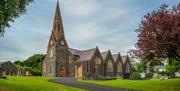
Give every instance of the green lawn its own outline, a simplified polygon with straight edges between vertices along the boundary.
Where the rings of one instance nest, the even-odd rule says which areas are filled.
[[[144,80],[125,80],[119,79],[115,80],[103,81],[87,80],[79,80],[77,81],[88,83],[103,85],[108,86],[123,88],[132,89],[140,90],[145,91],[180,91],[180,78],[175,78],[177,79],[172,79],[164,80],[162,81],[158,79]]]
[[[86,91],[81,89],[80,89],[72,87],[62,85],[49,82],[47,81],[52,78],[33,77],[21,77],[9,76],[11,77],[7,77],[9,78],[5,80],[4,79],[0,79],[0,91]]]

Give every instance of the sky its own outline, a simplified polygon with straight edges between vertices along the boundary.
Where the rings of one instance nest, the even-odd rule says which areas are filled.
[[[120,52],[122,55],[126,55],[128,50],[134,49],[137,41],[137,34],[135,31],[139,26],[142,17],[148,13],[158,9],[160,5],[165,3],[171,6],[176,4],[180,2],[180,0],[59,0],[64,28],[65,34],[66,39],[69,45],[69,47],[82,50],[94,48],[97,46],[102,51],[107,51],[109,48],[113,54]],[[6,32],[4,37],[0,39],[0,62],[5,61],[25,60],[26,59],[34,54],[45,54],[47,51],[47,47],[52,28],[54,17],[56,4],[57,0],[35,0],[35,2],[31,4],[27,7],[27,13],[24,15],[16,19],[14,23],[11,23],[12,26],[10,28],[6,28]]]

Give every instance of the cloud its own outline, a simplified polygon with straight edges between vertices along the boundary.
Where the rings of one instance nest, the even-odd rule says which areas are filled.
[[[148,1],[142,0],[138,1],[126,0],[127,1],[121,0],[60,0],[60,4],[62,16],[64,27],[65,35],[70,47],[80,49],[86,49],[93,48],[97,46],[99,47],[101,51],[105,51],[109,49],[114,53],[120,52],[125,55],[128,50],[133,48],[137,40],[137,36],[134,31],[138,26],[140,22],[141,17],[146,14],[146,13],[158,8],[160,4],[161,4],[165,1],[161,0],[154,0]],[[4,38],[0,39],[0,61],[15,60],[23,60],[28,57],[34,54],[42,53],[46,53],[47,49],[48,40],[51,33],[54,16],[55,7],[56,3],[56,0],[46,0],[48,1],[40,0],[36,0],[34,4],[31,4],[28,8],[27,16],[26,14],[15,20],[15,23],[12,23],[12,26],[9,30],[8,28]],[[175,4],[179,0],[173,0],[175,1],[168,0],[167,3]]]
[[[90,23],[81,23],[74,25],[76,26],[71,26],[71,29],[74,29],[68,33],[70,34],[68,34],[70,39],[72,39],[71,41],[75,42],[79,44],[84,44],[97,38],[103,35],[104,34],[102,28],[102,27],[96,25],[96,23],[88,22]]]
[[[93,14],[97,11],[98,7],[98,2],[97,4],[96,0],[68,0],[66,1],[62,1],[64,8],[65,12],[69,14],[70,15],[72,16],[70,17],[77,17],[75,18],[79,17],[80,18],[89,16]]]
[[[131,49],[133,48],[135,43],[136,43],[137,38],[136,33],[132,31],[132,32],[117,33],[112,36],[105,38],[100,42],[97,44],[100,50],[103,51],[107,51],[109,49],[113,52],[111,53],[116,53],[120,52],[121,54],[126,55],[130,48]]]

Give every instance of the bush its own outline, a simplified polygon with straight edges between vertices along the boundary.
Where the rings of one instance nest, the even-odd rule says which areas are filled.
[[[146,73],[145,75],[145,79],[149,79],[153,77],[153,73]]]
[[[42,71],[35,69],[32,70],[32,75],[35,76],[42,76]]]
[[[164,71],[158,71],[157,73],[164,76],[164,75],[168,75],[168,72]]]
[[[141,80],[142,79],[140,73],[138,72],[133,72],[131,76],[131,79],[136,80]]]

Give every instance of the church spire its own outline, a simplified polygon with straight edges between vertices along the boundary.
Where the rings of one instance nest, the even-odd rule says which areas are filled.
[[[56,23],[59,27],[60,25],[62,29],[59,31],[63,31],[63,25],[61,15],[59,3],[59,1],[57,0],[57,2],[55,14],[54,21],[54,26]]]
[[[55,13],[53,27],[51,36],[53,37],[50,39],[51,40],[53,38],[54,42],[58,42],[63,40],[65,43],[64,43],[67,47],[68,45],[65,39],[65,35],[64,32],[62,19],[60,10],[59,1],[57,0],[56,10]]]

